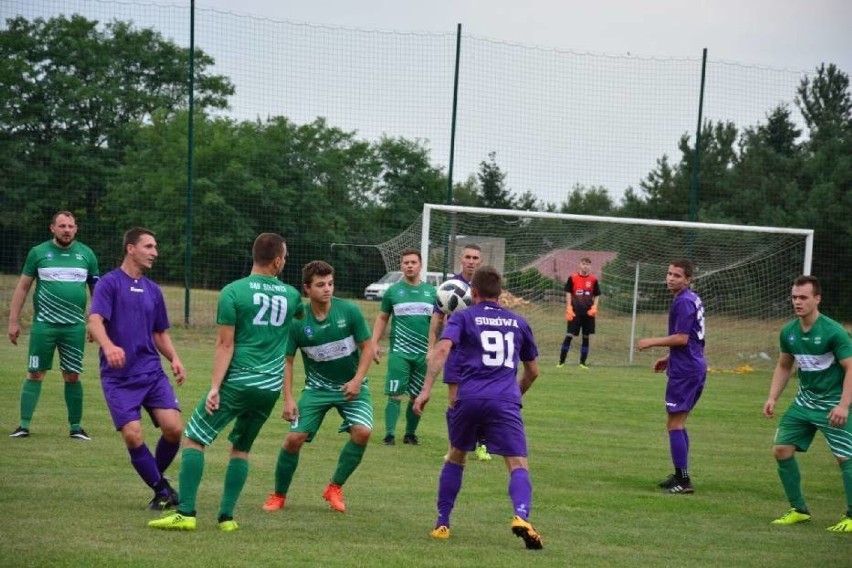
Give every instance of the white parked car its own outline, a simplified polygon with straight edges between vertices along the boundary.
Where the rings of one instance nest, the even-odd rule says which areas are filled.
[[[381,300],[386,290],[393,284],[399,281],[404,277],[402,271],[392,271],[385,274],[382,278],[368,286],[364,292],[364,297],[369,300]],[[444,281],[443,273],[437,272],[427,272],[425,281],[430,284],[437,287]]]

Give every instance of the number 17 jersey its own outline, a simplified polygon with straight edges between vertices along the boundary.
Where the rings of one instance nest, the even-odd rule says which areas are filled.
[[[222,290],[218,301],[217,324],[235,327],[234,351],[225,380],[233,386],[278,391],[282,388],[286,349],[292,320],[295,314],[303,313],[304,309],[299,292],[294,287],[280,281],[277,277],[254,274],[228,284]]]

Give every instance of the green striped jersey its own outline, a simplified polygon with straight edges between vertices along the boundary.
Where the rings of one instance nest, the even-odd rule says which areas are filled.
[[[413,286],[403,281],[391,285],[383,296],[380,311],[392,315],[390,334],[390,351],[408,354],[426,354],[428,346],[428,334],[431,316],[436,298],[436,291],[433,285],[421,283],[417,286]]]
[[[304,319],[294,322],[291,331],[291,340],[288,345],[288,355],[294,356],[297,348],[301,350],[305,369],[306,378],[305,389],[332,391],[339,391],[341,386],[352,379],[356,372],[360,357],[359,343],[371,339],[371,332],[359,308],[352,302],[333,297],[329,313],[323,320],[317,320],[308,305]],[[366,378],[363,384],[367,384]]]
[[[839,323],[824,315],[820,314],[810,329],[804,333],[798,318],[785,325],[780,334],[780,348],[782,353],[789,353],[794,357],[798,368],[797,375],[799,383],[794,403],[806,408],[816,410],[832,410],[840,401],[845,373],[838,361],[852,357],[852,341],[849,334]]]
[[[80,324],[86,322],[87,280],[91,277],[95,278],[100,275],[96,256],[89,247],[75,240],[66,248],[59,247],[52,239],[30,249],[21,274],[37,280],[33,300],[36,321],[56,324]]]
[[[232,386],[277,391],[282,390],[286,348],[293,316],[304,312],[300,294],[294,287],[283,283],[275,276],[257,275],[253,274],[224,286],[220,294],[217,311],[217,324],[235,327],[234,351],[225,380]]]

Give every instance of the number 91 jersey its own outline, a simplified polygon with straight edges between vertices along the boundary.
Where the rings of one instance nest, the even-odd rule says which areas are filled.
[[[486,301],[477,304],[463,311],[451,314],[441,339],[449,339],[453,344],[453,351],[460,365],[461,374],[457,399],[486,398],[506,400],[520,403],[521,395],[517,380],[517,373],[521,361],[531,361],[537,358],[538,354],[531,328],[525,319],[494,302]]]
[[[228,382],[251,382],[245,386],[264,388],[264,382],[270,390],[281,390],[286,348],[293,316],[305,312],[300,295],[294,287],[284,283],[274,276],[251,275],[226,285],[220,293],[217,311],[217,324],[235,327],[234,350],[227,376]]]

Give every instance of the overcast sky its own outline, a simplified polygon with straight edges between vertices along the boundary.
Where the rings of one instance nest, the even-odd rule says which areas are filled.
[[[848,73],[852,70],[852,1],[848,0],[677,0],[582,0],[432,0],[425,2],[398,0],[196,0],[196,6],[276,19],[373,29],[440,32],[453,31],[457,23],[461,23],[465,34],[517,43],[604,54],[700,58],[702,48],[708,48],[708,58],[797,70],[809,71],[822,62],[835,63]]]

